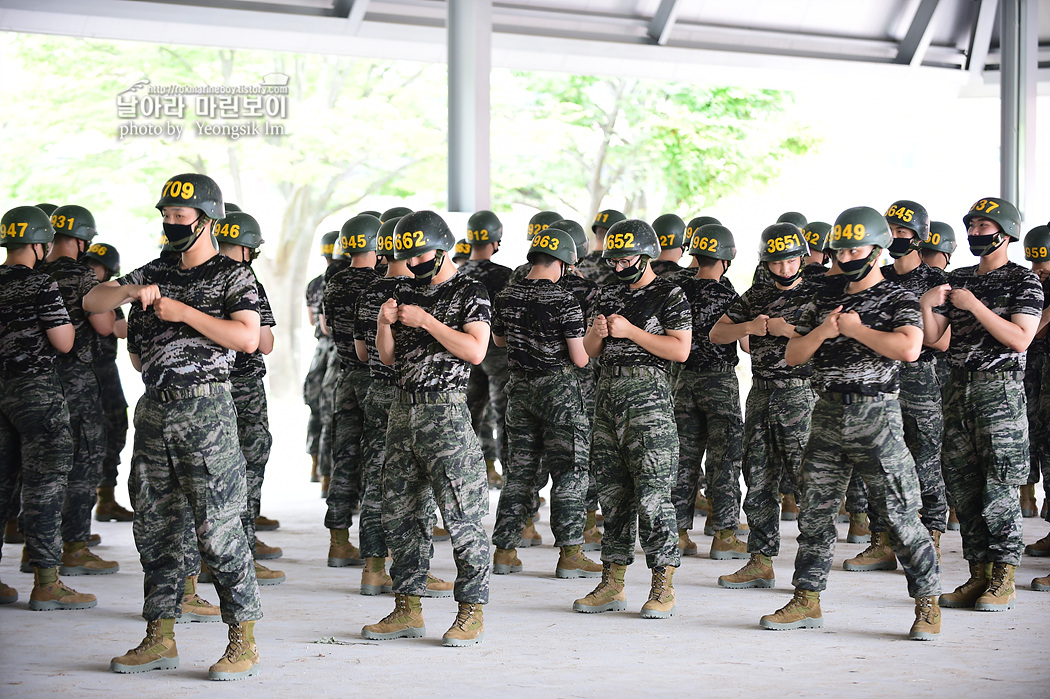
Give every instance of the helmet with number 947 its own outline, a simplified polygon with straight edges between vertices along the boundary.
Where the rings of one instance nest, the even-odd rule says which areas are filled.
[[[382,224],[379,219],[368,214],[359,214],[347,220],[341,228],[340,234],[336,247],[341,249],[345,255],[353,255],[377,250],[377,235]]]
[[[7,211],[0,220],[0,246],[6,247],[18,245],[39,244],[49,244],[53,241],[55,233],[47,214],[42,210],[34,206],[18,206]]]
[[[170,178],[164,185],[161,196],[156,205],[157,210],[161,210],[166,207],[189,207],[199,209],[207,218],[218,220],[225,217],[225,210],[221,190],[213,179],[205,175],[196,173],[186,173]]]
[[[892,240],[892,235],[885,217],[873,208],[865,206],[847,208],[837,217],[829,237],[829,245],[832,250],[839,250],[850,249],[871,245],[884,249],[888,248]]]
[[[652,222],[652,226],[657,235],[662,249],[677,248],[684,247],[687,241],[685,234],[686,226],[684,221],[677,215],[672,213],[667,213],[658,217]]]
[[[1050,228],[1046,225],[1041,225],[1033,228],[1024,236],[1024,247],[1025,259],[1032,262],[1043,262],[1050,261]]]
[[[434,211],[424,210],[410,213],[399,219],[394,231],[394,259],[399,261],[413,258],[434,250],[449,251],[455,247],[455,239],[445,220]]]
[[[991,197],[987,197],[979,200],[972,205],[969,211],[963,218],[964,226],[969,230],[971,219],[980,217],[988,219],[997,224],[1004,234],[1016,241],[1020,239],[1020,215],[1015,205],[1003,199]]]
[[[563,219],[559,213],[548,210],[544,210],[535,214],[530,218],[527,229],[526,239],[530,241],[536,233],[546,229],[552,224]]]
[[[111,275],[119,275],[120,271],[120,256],[116,247],[106,243],[94,243],[88,249],[82,258],[88,261],[93,261],[99,264],[111,273]]]
[[[237,211],[227,213],[226,217],[217,221],[214,231],[215,238],[220,243],[237,245],[254,250],[259,248],[264,242],[258,222],[250,215],[243,212]]]
[[[535,264],[538,254],[545,254],[561,261],[568,265],[573,265],[577,263],[576,245],[570,233],[564,230],[552,226],[533,237],[527,256],[528,263]]]
[[[810,253],[809,247],[802,230],[795,224],[789,222],[775,223],[763,230],[760,240],[759,261],[765,262],[781,261],[804,256]]]
[[[928,240],[930,231],[930,217],[925,207],[911,200],[900,200],[893,203],[884,214],[888,224],[902,227],[914,231],[920,242]]]
[[[56,208],[52,214],[50,219],[56,235],[62,235],[90,242],[97,234],[95,221],[91,212],[82,206],[74,205],[64,205]]]
[[[693,256],[703,256],[721,260],[732,261],[736,255],[735,239],[730,230],[722,225],[709,223],[702,225],[695,229],[689,241],[686,253]]]
[[[503,227],[501,221],[491,210],[480,210],[470,216],[467,223],[467,239],[471,244],[483,245],[489,243],[501,241]]]
[[[604,249],[602,255],[602,259],[619,259],[631,257],[638,255],[652,259],[659,257],[661,250],[660,244],[655,231],[647,222],[636,219],[626,219],[612,225],[606,233]]]

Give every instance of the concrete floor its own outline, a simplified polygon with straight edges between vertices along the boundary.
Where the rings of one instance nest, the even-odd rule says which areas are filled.
[[[454,599],[424,600],[427,638],[378,642],[361,640],[359,630],[392,610],[393,596],[359,596],[360,568],[331,569],[326,566],[327,539],[318,485],[307,482],[308,460],[301,452],[304,412],[299,405],[270,402],[276,442],[264,487],[263,514],[281,520],[280,530],[260,534],[266,543],[284,548],[284,558],[264,563],[287,573],[287,583],[262,589],[265,616],[256,629],[262,657],[262,675],[242,682],[208,683],[206,668],[224,652],[226,627],[220,624],[184,624],[177,627],[181,666],[177,670],[120,676],[108,672],[109,659],[137,645],[143,634],[141,573],[129,523],[95,523],[103,542],[95,551],[122,564],[117,575],[66,577],[71,587],[98,595],[100,605],[92,610],[43,613],[26,609],[32,579],[17,570],[21,546],[4,546],[0,578],[20,591],[20,602],[0,608],[0,698],[63,694],[76,697],[245,696],[490,697],[495,694],[534,697],[643,696],[786,696],[1050,697],[1050,593],[1030,591],[1030,579],[1050,573],[1050,559],[1025,558],[1018,571],[1018,607],[1002,614],[945,609],[942,639],[928,644],[906,640],[914,612],[902,572],[851,573],[841,570],[841,561],[864,548],[844,543],[844,524],[828,589],[823,595],[824,629],[772,632],[759,629],[758,619],[788,601],[797,526],[783,522],[783,552],[776,561],[777,587],[767,590],[728,590],[717,587],[716,576],[736,570],[741,562],[686,557],[675,578],[678,612],[671,620],[642,620],[636,612],[647,598],[649,579],[642,554],[626,575],[629,611],[591,615],[572,613],[571,602],[591,590],[596,580],[556,580],[553,574],[557,555],[544,511],[539,527],[545,546],[518,550],[526,571],[492,578],[491,603],[485,608],[486,640],[482,645],[463,649],[441,648],[439,639],[455,617]],[[943,586],[950,591],[967,577],[958,532],[943,537]],[[447,580],[455,577],[449,542],[438,543],[432,571]],[[1049,525],[1041,520],[1025,520],[1026,544],[1046,535]],[[693,536],[705,555],[712,539],[695,532]],[[491,531],[498,492],[494,490],[487,525]],[[202,585],[202,594],[215,603],[214,590]],[[343,644],[321,643],[330,637]]]

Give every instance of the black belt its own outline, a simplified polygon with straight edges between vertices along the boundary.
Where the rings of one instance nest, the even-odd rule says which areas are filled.
[[[1023,380],[1025,372],[1016,370],[1004,371],[970,371],[959,369],[952,369],[952,376],[953,379],[965,382],[986,381],[1004,379]]]
[[[727,363],[719,363],[696,368],[685,366],[685,370],[697,373],[731,373],[735,372],[735,365]]]
[[[149,398],[162,402],[169,402],[177,400],[218,394],[230,391],[230,382],[210,383],[182,388],[159,389],[146,387],[145,393]]]
[[[896,399],[898,396],[898,392],[868,394],[831,391],[821,391],[819,394],[819,398],[846,405],[857,403],[878,402],[886,400]]]
[[[466,393],[440,392],[410,392],[400,389],[396,389],[394,396],[394,401],[409,404],[454,404],[466,402]]]
[[[763,390],[768,390],[797,387],[809,386],[811,382],[809,378],[762,379],[756,378],[752,380],[752,385],[756,388]]]

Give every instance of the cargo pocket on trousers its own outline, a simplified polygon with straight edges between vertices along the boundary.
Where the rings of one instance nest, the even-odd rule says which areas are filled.
[[[1021,381],[1002,383],[983,397],[981,413],[975,417],[975,425],[980,449],[988,451],[977,455],[989,464],[988,477],[1006,485],[1023,485],[1027,483],[1030,467],[1030,449],[1024,390]]]

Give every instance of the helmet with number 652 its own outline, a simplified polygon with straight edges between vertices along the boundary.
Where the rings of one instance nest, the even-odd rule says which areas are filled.
[[[501,241],[503,227],[501,221],[491,210],[480,210],[470,216],[467,223],[467,239],[471,244],[483,245],[489,243]]]
[[[570,233],[561,229],[551,226],[533,237],[527,256],[529,262],[535,264],[538,254],[545,254],[561,261],[568,265],[573,265],[577,262],[576,245]]]
[[[367,214],[359,214],[347,220],[341,228],[340,235],[336,245],[336,249],[341,249],[344,255],[351,255],[373,251],[377,250],[377,235],[382,225],[378,218]]]
[[[1025,259],[1032,262],[1043,262],[1050,261],[1050,228],[1046,225],[1042,225],[1033,228],[1024,236],[1024,247]]]
[[[250,215],[243,212],[237,211],[227,213],[226,217],[217,221],[214,231],[216,240],[220,243],[237,245],[254,250],[259,248],[264,242],[258,222]]]
[[[216,220],[226,217],[221,190],[213,179],[205,175],[196,173],[186,173],[170,178],[164,185],[161,196],[156,205],[157,210],[161,210],[165,207],[189,207],[198,209],[208,218]]]
[[[802,230],[794,224],[789,222],[775,223],[763,230],[760,240],[759,261],[766,262],[781,261],[804,256],[809,254],[810,250]]]
[[[972,205],[969,211],[963,218],[964,225],[968,230],[972,219],[980,217],[988,219],[997,224],[1005,235],[1016,241],[1020,239],[1020,215],[1015,205],[1003,199],[991,197],[987,197],[979,200]]]
[[[95,221],[91,212],[82,206],[74,205],[63,205],[55,209],[50,219],[56,235],[62,235],[90,242],[97,234]]]
[[[654,230],[646,221],[635,219],[621,221],[615,224],[607,231],[604,249],[602,255],[602,259],[620,259],[639,255],[653,259],[659,257],[661,249],[657,236]]]
[[[930,227],[930,217],[925,207],[911,200],[900,200],[893,203],[884,214],[888,224],[898,226],[912,230],[921,242],[929,239]]]
[[[734,236],[728,228],[718,224],[704,224],[695,229],[689,241],[686,253],[693,256],[703,256],[721,260],[732,261],[736,255],[736,249]]]
[[[394,260],[407,260],[433,250],[450,251],[455,247],[455,239],[445,220],[434,211],[424,210],[410,213],[399,219],[394,231]]]
[[[876,246],[883,249],[888,248],[892,240],[892,235],[885,217],[873,208],[864,206],[850,208],[842,212],[836,219],[830,234],[830,249],[835,250],[852,249],[869,245]]]
[[[0,246],[4,247],[28,244],[48,244],[53,242],[55,233],[46,213],[42,210],[34,206],[18,206],[7,211],[0,220]]]

